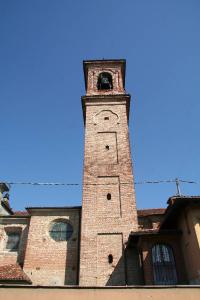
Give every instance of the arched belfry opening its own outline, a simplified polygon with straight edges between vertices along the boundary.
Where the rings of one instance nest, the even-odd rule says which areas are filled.
[[[97,84],[97,89],[100,90],[112,90],[113,88],[113,84],[112,75],[110,73],[106,72],[103,72],[99,74]]]

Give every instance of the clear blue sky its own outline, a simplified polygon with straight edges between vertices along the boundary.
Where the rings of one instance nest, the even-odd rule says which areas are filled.
[[[171,179],[176,177],[200,181],[200,127],[199,123],[200,109],[200,0],[194,0],[123,0],[80,1],[53,0],[0,0],[0,90],[1,124],[0,161],[0,181],[76,182],[82,184],[84,131],[80,97],[85,94],[82,64],[83,59],[122,58],[127,59],[126,91],[132,95],[130,126],[130,134],[135,180]],[[82,187],[46,187],[12,186],[10,196],[11,206],[15,209],[22,209],[27,206],[45,206],[81,205]],[[165,207],[168,197],[175,194],[176,190],[173,184],[136,186],[137,208]],[[181,185],[183,194],[190,195],[200,194],[200,185],[185,185]]]

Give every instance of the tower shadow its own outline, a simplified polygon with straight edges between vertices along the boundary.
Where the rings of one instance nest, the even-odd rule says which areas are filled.
[[[129,247],[124,250],[124,253],[119,260],[106,284],[106,286],[116,286],[135,285],[142,285],[144,284],[143,273],[143,268],[140,262],[138,250],[134,247]]]
[[[78,285],[79,283],[79,270],[80,242],[80,212],[76,212],[79,216],[79,221],[78,219],[79,225],[77,226],[73,225],[74,219],[75,218],[69,217],[69,223],[71,223],[74,229],[74,231],[71,238],[67,241],[66,257],[65,264],[65,272],[64,285]]]

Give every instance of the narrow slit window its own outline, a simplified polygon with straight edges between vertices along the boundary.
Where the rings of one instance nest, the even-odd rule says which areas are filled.
[[[111,200],[111,194],[109,192],[107,195],[107,200]]]
[[[106,150],[109,150],[110,149],[109,145],[107,145],[105,146]]]
[[[108,256],[108,263],[111,264],[113,263],[113,256],[114,255],[110,254]]]

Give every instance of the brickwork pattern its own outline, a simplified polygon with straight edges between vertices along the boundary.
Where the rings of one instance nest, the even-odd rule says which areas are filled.
[[[29,225],[29,220],[28,218],[20,219],[21,218],[12,219],[8,217],[8,219],[1,219],[0,228],[0,266],[11,264],[15,264],[17,263],[21,265],[23,265],[24,261],[24,257],[25,253],[27,240]],[[7,249],[6,250],[7,238],[8,238],[6,233],[7,231],[14,232],[19,232],[21,233],[20,237],[20,241],[18,251],[11,251]]]
[[[121,285],[125,284],[126,276],[124,253],[124,248],[131,230],[137,230],[137,218],[130,149],[128,127],[127,104],[127,95],[123,95],[122,88],[122,75],[118,68],[118,76],[120,84],[116,85],[113,97],[106,98],[102,99],[97,96],[89,96],[84,99],[84,104],[86,113],[85,128],[85,145],[84,168],[83,191],[82,214],[81,249],[80,258],[80,285],[89,286]],[[94,66],[92,69],[89,69],[88,74],[93,74],[93,77],[89,75],[87,95],[97,94],[96,88],[94,88],[99,72],[99,67]],[[113,254],[115,268],[111,267],[108,261],[108,254]],[[107,70],[102,61],[101,71]],[[114,96],[121,92],[121,97],[116,99]],[[111,194],[111,199],[107,200],[107,194]],[[109,145],[109,149],[105,148]]]
[[[147,216],[142,216],[144,217],[140,216],[138,217],[138,221],[139,229],[149,229],[158,228],[160,224],[164,217],[164,215],[151,215]]]
[[[71,210],[63,210],[62,212],[52,215],[50,214],[34,216],[31,217],[30,227],[26,252],[24,270],[34,284],[45,285],[77,285],[78,267],[79,235],[79,211]],[[53,221],[60,220],[60,219],[69,221],[73,228],[73,236],[67,241],[56,241],[51,238],[49,232],[50,227]]]
[[[107,63],[103,65],[101,64],[103,63],[95,63],[95,67],[93,67],[89,68],[88,73],[88,79],[87,92],[86,90],[87,95],[97,95],[102,94],[106,95],[111,94],[115,95],[117,94],[121,94],[125,93],[123,86],[123,81],[121,69],[121,65],[115,62],[116,63]],[[107,72],[111,74],[113,82],[113,89],[111,90],[103,90],[99,91],[97,87],[98,77],[101,72]]]

